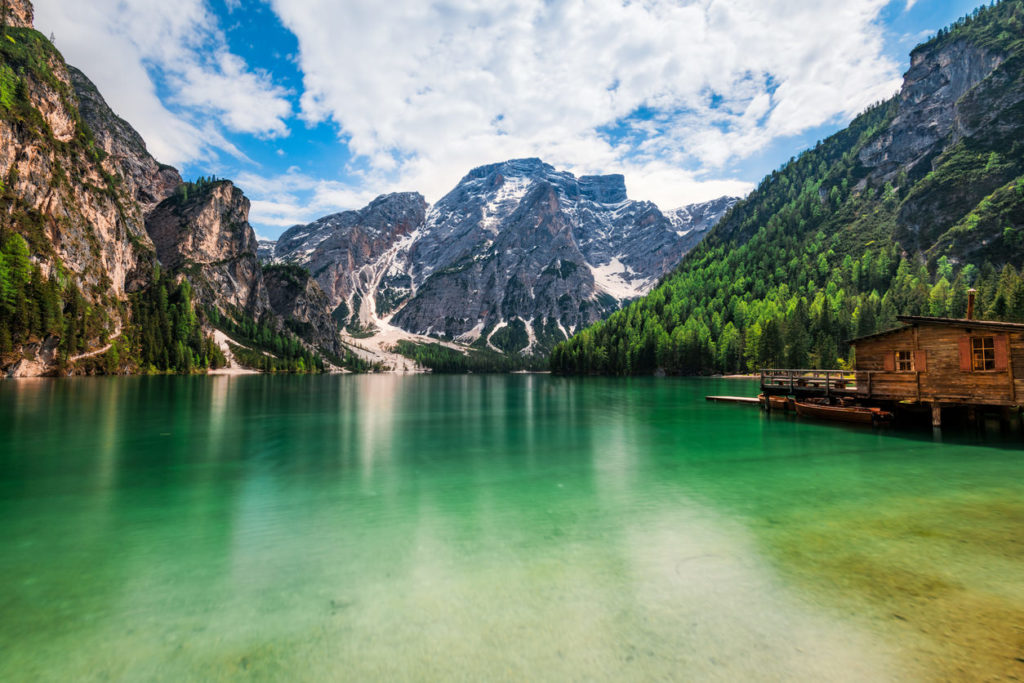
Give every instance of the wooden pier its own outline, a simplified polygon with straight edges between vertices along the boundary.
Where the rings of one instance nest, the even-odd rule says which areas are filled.
[[[760,372],[761,392],[766,396],[778,395],[791,396],[802,399],[811,398],[851,397],[858,395],[858,373],[852,371],[836,370],[792,369],[765,369]]]

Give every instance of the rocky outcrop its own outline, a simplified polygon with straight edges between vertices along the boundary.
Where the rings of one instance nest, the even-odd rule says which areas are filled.
[[[971,132],[963,124],[959,102],[963,96],[973,89],[997,69],[1005,56],[963,40],[935,48],[923,48],[911,53],[911,68],[906,72],[900,93],[898,113],[885,132],[877,137],[860,152],[860,161],[885,181],[892,181],[900,171],[912,173],[919,164],[930,162],[943,146],[953,143]]]
[[[233,308],[239,309],[256,318],[270,310],[257,253],[257,240],[248,220],[250,204],[241,191],[228,180],[199,184],[186,184],[152,210],[147,218],[146,228],[154,243],[159,261],[164,268],[183,273],[188,277],[200,301],[226,312]]]
[[[150,155],[142,138],[130,125],[111,110],[93,83],[78,69],[68,66],[70,81],[78,97],[80,114],[90,129],[96,143],[104,152],[103,166],[111,174],[118,174],[123,180],[128,193],[132,196],[143,214],[149,213],[159,203],[171,195],[182,182],[182,178],[176,169],[158,162]]]
[[[273,260],[299,264],[310,271],[329,297],[336,317],[352,327],[367,328],[384,320],[411,332],[489,345],[493,334],[508,338],[501,330],[513,326],[524,347],[542,351],[574,331],[609,314],[626,301],[645,292],[688,251],[736,199],[725,198],[665,215],[652,203],[629,200],[622,174],[576,177],[535,159],[520,159],[475,168],[432,208],[416,193],[382,195],[362,211],[339,214],[286,231],[274,246]]]
[[[329,314],[329,299],[314,279],[303,269],[289,264],[264,267],[264,280],[270,305],[274,313],[282,319],[286,327],[312,346],[326,352],[335,359],[343,358],[347,352],[340,340],[339,325]]]
[[[101,153],[92,145],[92,132],[81,115],[69,68],[59,53],[42,35],[28,28],[31,22],[31,5],[24,1],[11,4],[11,25],[27,27],[9,30],[7,39],[14,47],[4,55],[4,66],[20,84],[14,89],[12,105],[0,108],[0,177],[5,181],[5,209],[0,217],[5,227],[24,235],[45,275],[58,269],[68,274],[87,300],[96,303],[107,297],[117,298],[146,284],[153,250],[144,229],[142,216],[118,169],[104,167]]]
[[[6,18],[7,26],[11,27],[26,28],[33,28],[34,16],[34,10],[32,4],[27,0],[6,0],[7,14]]]
[[[124,312],[135,310],[127,294],[149,288],[157,262],[170,275],[191,281],[194,299],[244,324],[244,316],[262,320],[281,333],[287,324],[308,341],[337,357],[344,355],[322,291],[307,278],[298,292],[277,290],[280,315],[274,316],[257,253],[257,241],[248,221],[249,201],[229,181],[183,183],[176,169],[157,163],[136,131],[112,111],[87,76],[68,65],[49,41],[31,28],[31,4],[11,2],[7,34],[0,47],[3,92],[0,107],[0,235],[9,245],[8,232],[20,234],[27,245],[26,260],[46,278],[54,277],[34,304],[38,321],[10,326],[11,318],[0,318],[0,372],[15,377],[75,370],[74,363],[108,351],[111,340],[133,329]],[[74,324],[73,352],[57,353],[65,324]],[[120,337],[120,349],[131,354],[135,334]]]

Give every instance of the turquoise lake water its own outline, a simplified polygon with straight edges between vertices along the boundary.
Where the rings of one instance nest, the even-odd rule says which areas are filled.
[[[705,394],[756,394],[756,382],[702,379],[568,379],[539,375],[507,376],[288,376],[99,378],[0,381],[0,680],[956,680],[1024,676],[1024,444],[1017,429],[943,433],[820,424],[704,400]]]

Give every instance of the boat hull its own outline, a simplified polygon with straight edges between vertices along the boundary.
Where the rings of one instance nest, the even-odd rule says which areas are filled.
[[[861,424],[875,424],[884,422],[891,418],[891,414],[876,408],[852,407],[821,405],[797,402],[794,407],[798,415],[804,417]]]

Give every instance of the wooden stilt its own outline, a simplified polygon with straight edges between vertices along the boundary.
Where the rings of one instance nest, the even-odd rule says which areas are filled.
[[[932,426],[938,428],[942,426],[942,414],[941,405],[937,403],[933,403],[931,406],[932,420]]]

